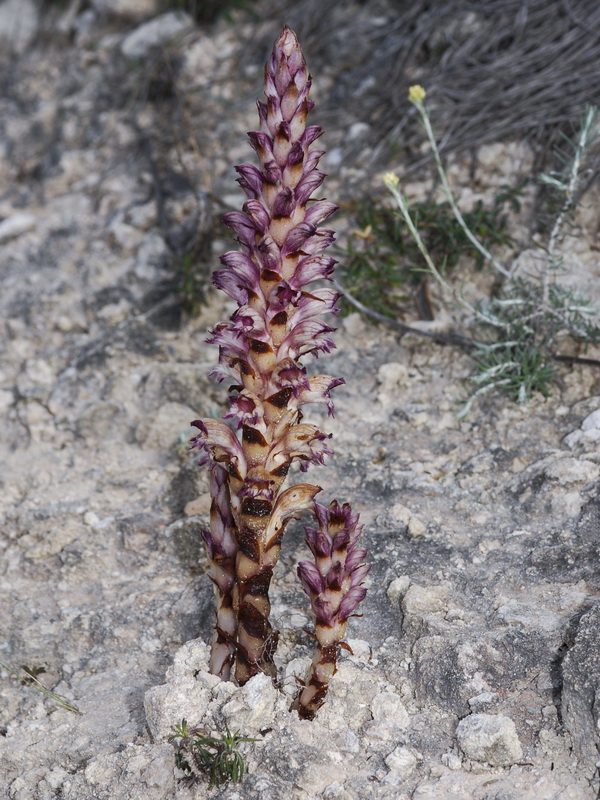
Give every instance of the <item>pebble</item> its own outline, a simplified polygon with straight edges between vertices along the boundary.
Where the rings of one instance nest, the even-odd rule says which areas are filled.
[[[404,575],[396,578],[389,584],[387,591],[388,598],[392,604],[396,604],[409,588],[410,584],[410,580],[409,576]]]
[[[391,771],[384,779],[384,782],[393,785],[399,785],[417,766],[418,760],[413,751],[404,746],[399,746],[385,758],[385,763]]]
[[[582,431],[596,430],[600,430],[600,408],[587,416],[583,421],[580,426]]]
[[[345,790],[342,784],[338,782],[334,782],[326,787],[321,796],[323,800],[353,800],[352,796]]]
[[[31,0],[5,0],[0,5],[0,48],[8,50],[18,54],[26,50],[36,35],[39,24],[39,13],[36,4]]]
[[[450,752],[444,753],[441,757],[441,762],[447,767],[451,770],[456,771],[460,770],[462,767],[462,759],[457,754]]]
[[[487,710],[492,706],[498,702],[500,698],[498,693],[494,692],[484,692],[469,699],[468,702],[471,711],[475,713]]]
[[[366,325],[362,315],[358,312],[353,312],[342,320],[342,325],[345,332],[351,336],[355,337],[364,335]]]
[[[425,587],[414,584],[408,588],[402,602],[402,608],[405,614],[410,615],[421,615],[433,613],[439,613],[447,611],[449,591],[447,586]]]
[[[399,729],[405,729],[409,727],[410,721],[408,713],[398,694],[390,692],[379,692],[372,700],[371,708],[373,719],[377,722],[394,723]]]
[[[408,535],[411,539],[424,538],[427,534],[427,527],[423,521],[413,513],[411,509],[401,503],[395,503],[385,510],[382,515],[382,520],[387,525],[392,526],[405,527]]]
[[[18,213],[4,219],[0,224],[0,243],[16,238],[34,228],[36,221],[36,217],[28,213]]]
[[[546,475],[557,480],[559,484],[563,486],[578,482],[590,482],[597,479],[600,470],[598,466],[590,461],[573,458],[563,458],[547,465],[545,469]]]
[[[509,766],[522,759],[523,753],[514,722],[508,716],[479,713],[467,716],[459,722],[456,732],[459,747],[467,757],[475,761],[489,764],[493,766]]]
[[[187,14],[181,11],[172,11],[159,16],[143,24],[137,28],[124,39],[120,47],[122,54],[128,58],[135,59],[143,58],[153,49],[167,44],[192,29],[194,24],[192,18]]]

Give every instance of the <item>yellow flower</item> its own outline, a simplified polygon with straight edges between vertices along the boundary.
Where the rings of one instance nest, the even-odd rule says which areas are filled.
[[[409,88],[409,92],[408,97],[409,101],[414,103],[420,101],[424,100],[426,93],[422,86],[418,85],[414,85]]]
[[[398,176],[394,172],[390,171],[384,175],[383,180],[384,184],[390,186],[398,186],[399,182]]]
[[[364,240],[374,239],[376,238],[372,233],[372,225],[368,225],[362,230],[358,229],[354,229],[350,232],[357,237]]]

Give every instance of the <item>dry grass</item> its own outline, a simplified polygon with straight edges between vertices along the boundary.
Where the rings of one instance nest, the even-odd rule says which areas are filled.
[[[537,168],[548,168],[557,131],[572,123],[586,104],[600,105],[600,84],[596,78],[600,56],[600,4],[595,0],[454,0],[370,0],[360,3],[344,0],[325,4],[320,0],[267,0],[257,8],[266,12],[250,43],[258,52],[267,49],[281,20],[295,28],[314,74],[329,74],[333,79],[328,96],[319,98],[319,122],[328,126],[333,115],[346,126],[358,120],[369,122],[377,134],[369,143],[374,147],[374,160],[385,160],[391,148],[399,149],[417,169],[422,135],[406,100],[409,84],[425,84],[437,129],[443,133],[442,152],[473,150],[483,143],[526,137],[532,142],[538,159]]]

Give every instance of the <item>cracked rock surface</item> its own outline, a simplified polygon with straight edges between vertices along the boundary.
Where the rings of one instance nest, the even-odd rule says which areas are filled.
[[[280,633],[277,687],[261,674],[241,688],[206,673],[214,603],[200,535],[209,513],[208,478],[186,449],[192,418],[222,414],[226,390],[206,378],[217,357],[205,333],[233,309],[208,289],[210,272],[227,246],[215,216],[240,203],[231,165],[253,158],[243,133],[255,127],[255,100],[264,55],[242,47],[258,31],[274,40],[282,19],[198,28],[179,16],[160,47],[143,28],[160,8],[151,2],[137,3],[96,1],[73,12],[27,13],[39,32],[3,68],[0,101],[0,348],[0,772],[0,797],[16,800],[185,800],[204,797],[252,800],[409,800],[594,800],[598,791],[599,730],[600,382],[594,367],[562,367],[553,395],[519,406],[490,395],[460,423],[456,418],[471,360],[455,349],[371,326],[355,313],[339,321],[336,351],[321,362],[325,372],[347,379],[335,392],[336,417],[320,421],[333,435],[335,458],[312,474],[326,500],[350,501],[361,516],[373,566],[362,617],[350,620],[348,643],[325,705],[314,722],[301,721],[288,710],[312,653],[308,604],[294,573],[297,562],[307,556],[301,522],[289,527],[272,588],[272,621]],[[184,781],[167,736],[182,719],[211,732],[237,730],[260,741],[242,745],[247,775],[242,786],[208,789],[208,777]],[[577,275],[595,305],[600,306],[600,271],[591,232],[598,230],[597,206],[590,202],[577,248]],[[77,715],[10,674],[24,665],[81,712]],[[360,159],[345,167],[331,159],[327,197],[348,201],[345,169],[360,175]],[[206,301],[195,315],[183,309],[190,264]],[[324,146],[339,151],[346,135],[330,113]],[[481,181],[512,153],[499,143],[496,162],[482,166]],[[334,83],[335,64],[314,80],[323,93]],[[454,173],[467,179],[469,166],[457,160]],[[3,0],[0,26],[14,3]],[[380,176],[363,174],[363,180],[378,185]]]

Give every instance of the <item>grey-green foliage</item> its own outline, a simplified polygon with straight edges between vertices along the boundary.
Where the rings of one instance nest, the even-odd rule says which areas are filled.
[[[574,138],[565,137],[565,149],[558,155],[564,168],[554,173],[541,175],[540,179],[555,195],[555,206],[558,210],[545,245],[538,244],[540,265],[535,275],[516,274],[515,263],[508,267],[500,263],[470,229],[453,196],[439,154],[427,111],[423,102],[425,94],[421,88],[422,95],[410,98],[419,113],[429,139],[442,184],[455,217],[468,239],[502,280],[501,289],[494,298],[470,303],[451,286],[444,271],[436,266],[400,188],[398,178],[392,174],[386,175],[384,182],[394,199],[425,261],[427,271],[440,285],[449,298],[469,313],[472,323],[474,373],[470,379],[473,389],[458,417],[465,417],[476,399],[492,390],[502,391],[518,402],[526,402],[536,390],[548,397],[556,371],[556,349],[559,338],[566,335],[584,344],[600,342],[600,328],[594,321],[597,311],[589,302],[561,283],[561,277],[570,270],[561,248],[562,239],[569,233],[582,188],[587,181],[586,156],[595,140],[597,111],[593,106],[585,110]]]

